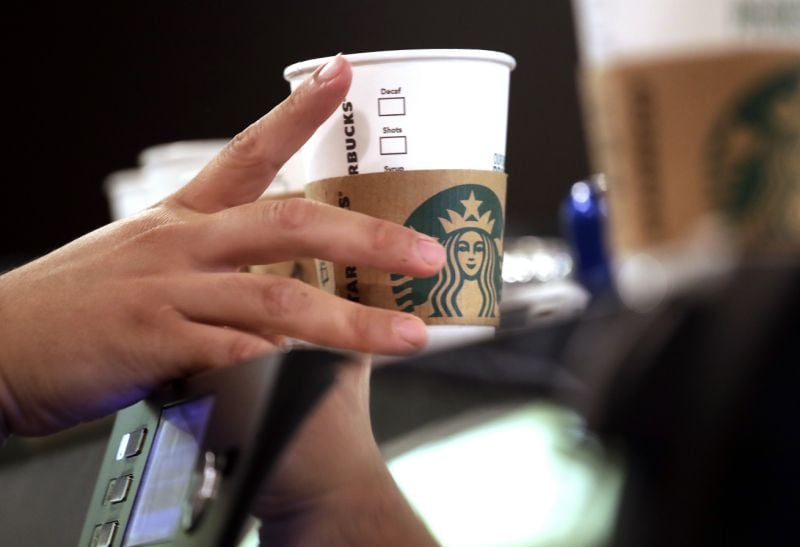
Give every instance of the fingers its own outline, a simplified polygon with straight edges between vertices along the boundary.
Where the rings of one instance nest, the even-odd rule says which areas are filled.
[[[183,320],[175,327],[174,338],[179,347],[173,348],[175,361],[180,367],[179,375],[185,375],[195,373],[210,368],[215,368],[227,366],[252,359],[278,350],[273,344],[263,338],[253,334],[230,328],[187,321]]]
[[[444,250],[433,238],[394,223],[304,199],[290,199],[277,201],[261,201],[221,212],[207,219],[196,252],[199,260],[211,264],[250,264],[273,263],[297,257],[311,257],[324,259],[339,263],[372,267],[387,271],[422,277],[432,276],[441,269],[446,258]]]
[[[402,354],[421,349],[426,342],[426,329],[421,320],[408,314],[364,306],[331,295],[294,279],[237,273],[183,275],[173,290],[174,305],[184,316],[196,322],[226,326],[260,335],[282,334],[317,344],[370,353],[391,354]]]
[[[344,98],[351,81],[351,65],[340,55],[324,66],[319,68],[284,101],[274,109],[235,137],[191,182],[168,199],[198,212],[212,212],[255,200],[262,194],[278,170],[334,111]]]

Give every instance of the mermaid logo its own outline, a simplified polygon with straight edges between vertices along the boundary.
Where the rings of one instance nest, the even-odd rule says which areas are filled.
[[[502,282],[501,274],[503,215],[499,199],[489,188],[475,184],[465,184],[445,190],[431,197],[413,212],[404,225],[437,238],[446,250],[447,262],[439,274],[430,278],[416,279],[396,274],[392,275],[393,292],[398,308],[425,318],[462,318],[489,323],[499,315],[499,305]]]
[[[783,249],[796,247],[800,241],[800,66],[796,66],[765,79],[730,107],[715,128],[709,142],[709,155],[713,198],[741,234],[746,245],[758,245]]]

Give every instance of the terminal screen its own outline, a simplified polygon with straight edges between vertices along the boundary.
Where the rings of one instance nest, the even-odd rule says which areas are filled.
[[[167,407],[163,409],[127,530],[123,547],[131,547],[161,542],[172,538],[180,522],[182,508],[197,461],[213,406],[213,397],[210,396]]]

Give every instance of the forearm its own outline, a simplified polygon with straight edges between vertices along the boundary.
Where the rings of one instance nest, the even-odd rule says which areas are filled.
[[[375,545],[405,547],[409,546],[424,547],[439,545],[415,514],[387,472],[380,484],[346,493],[332,496],[262,525],[261,536],[261,547],[299,547],[325,545],[331,547],[358,546],[371,546]]]

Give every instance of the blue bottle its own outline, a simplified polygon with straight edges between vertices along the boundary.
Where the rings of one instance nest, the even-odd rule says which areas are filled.
[[[605,196],[605,178],[601,175],[596,175],[573,184],[568,195],[562,203],[560,216],[563,234],[572,249],[575,265],[575,271],[578,279],[593,296],[612,293],[614,288],[606,242],[607,210]]]

